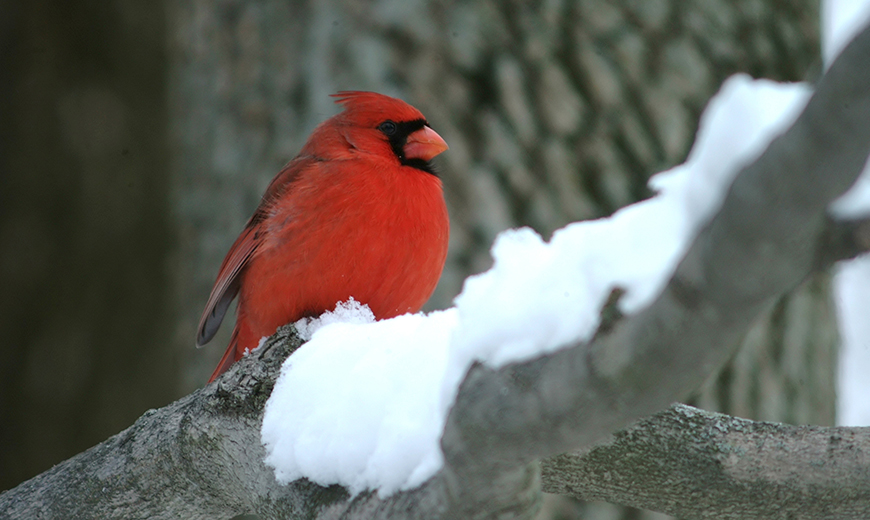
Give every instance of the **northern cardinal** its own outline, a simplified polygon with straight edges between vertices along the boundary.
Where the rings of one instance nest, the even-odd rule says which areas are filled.
[[[430,297],[441,275],[447,252],[449,222],[441,184],[429,161],[449,147],[418,110],[398,99],[370,92],[343,91],[333,95],[345,110],[317,126],[297,157],[290,161],[271,182],[254,213],[224,259],[198,327],[197,347],[213,339],[232,300],[238,295],[237,321],[227,350],[209,381],[223,373],[249,349],[257,348],[261,338],[273,334],[279,326],[334,309],[337,303],[352,298],[368,306],[378,320],[418,311]]]

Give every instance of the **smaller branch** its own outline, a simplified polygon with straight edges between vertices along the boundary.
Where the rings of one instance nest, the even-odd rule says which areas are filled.
[[[608,440],[587,450],[553,457],[542,462],[542,478],[545,492],[571,495],[582,500],[600,500],[658,511],[685,518],[746,519],[757,518],[821,519],[830,518],[867,518],[870,514],[870,428],[798,426],[746,420],[681,405],[676,405],[611,436]]]
[[[819,271],[827,269],[834,262],[851,259],[866,252],[870,251],[870,218],[851,220],[840,220],[829,216],[826,222],[825,227],[820,237],[815,264],[815,270]]]

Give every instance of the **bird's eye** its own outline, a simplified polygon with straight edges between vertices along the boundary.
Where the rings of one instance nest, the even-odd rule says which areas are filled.
[[[390,120],[382,122],[377,128],[387,136],[390,137],[396,134],[398,127],[396,123]]]

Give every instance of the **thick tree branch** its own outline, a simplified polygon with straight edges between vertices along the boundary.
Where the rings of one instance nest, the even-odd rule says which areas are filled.
[[[584,500],[602,500],[652,509],[683,518],[747,519],[754,518],[865,518],[870,512],[870,428],[827,428],[752,421],[700,410],[684,405],[675,406],[644,420],[588,450],[561,455],[542,461],[542,479],[545,492],[571,495]]]
[[[476,365],[466,377],[441,440],[452,482],[462,483],[452,490],[462,504],[474,504],[475,486],[484,486],[490,476],[539,459],[591,445],[598,439],[687,396],[729,357],[756,315],[777,296],[798,285],[815,267],[817,247],[825,230],[826,207],[855,181],[867,159],[870,140],[870,31],[866,28],[846,49],[829,70],[802,114],[785,134],[774,140],[762,156],[738,175],[715,219],[700,233],[661,296],[650,307],[616,325],[611,333],[596,337],[587,349],[579,345],[528,363],[493,370]]]
[[[299,342],[286,328],[273,337],[268,347],[238,364],[214,384],[163,409],[147,413],[129,429],[0,496],[0,518],[22,519],[41,518],[225,518],[252,511],[264,518],[490,518],[500,515],[522,518],[532,516],[541,485],[536,460],[586,447],[687,395],[732,353],[734,347],[757,313],[774,298],[792,288],[813,271],[841,256],[820,253],[819,246],[828,245],[825,206],[854,182],[870,150],[870,30],[865,30],[828,71],[802,116],[757,161],[740,173],[718,215],[699,235],[662,295],[646,310],[618,322],[587,345],[574,345],[550,356],[495,371],[479,365],[472,368],[463,383],[442,437],[446,467],[420,488],[381,500],[374,492],[351,498],[339,487],[322,488],[303,481],[280,487],[263,461],[259,432],[263,405],[272,387],[280,363]],[[650,508],[667,508],[694,499],[694,494],[673,502],[657,499],[638,487],[630,500],[623,488],[595,496]],[[827,453],[831,435],[820,429],[813,449]],[[849,467],[866,476],[866,460],[857,460]],[[818,518],[801,507],[790,518]],[[780,429],[758,430],[787,442]],[[779,460],[762,449],[759,464]],[[836,493],[821,497],[834,512]],[[807,496],[796,487],[790,496]]]
[[[303,483],[284,489],[275,482],[271,471],[263,465],[264,451],[258,437],[262,411],[283,361],[301,342],[290,329],[280,331],[270,339],[269,347],[241,361],[226,377],[164,408],[147,412],[127,430],[0,495],[0,519],[172,519],[220,519],[255,510],[269,510],[268,498],[272,495],[282,515],[316,510],[318,502],[324,495],[331,501],[341,489],[325,489]]]

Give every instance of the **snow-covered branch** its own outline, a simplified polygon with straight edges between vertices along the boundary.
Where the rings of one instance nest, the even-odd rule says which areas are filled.
[[[464,483],[452,491],[458,496],[475,493],[468,481],[482,485],[490,475],[539,459],[591,445],[600,438],[687,396],[733,353],[734,348],[757,314],[777,296],[795,287],[813,270],[820,255],[816,249],[825,234],[827,205],[852,185],[864,167],[870,143],[870,30],[865,29],[847,48],[819,83],[815,94],[791,128],[773,141],[761,157],[742,171],[733,183],[719,213],[700,233],[662,294],[645,310],[616,324],[611,332],[597,337],[591,344],[564,350],[528,363],[508,366],[496,371],[477,364],[466,377],[449,418],[442,443],[449,471],[459,475],[450,481]]]
[[[478,363],[468,372],[448,417],[442,440],[445,467],[420,487],[383,498],[373,491],[351,496],[339,486],[321,487],[302,479],[282,487],[263,463],[264,449],[259,439],[264,404],[274,385],[280,363],[300,342],[288,328],[279,332],[266,347],[240,362],[217,382],[165,408],[147,413],[127,430],[0,496],[0,518],[226,518],[251,511],[265,518],[489,518],[500,514],[523,518],[532,516],[542,484],[537,460],[585,448],[688,395],[729,356],[755,316],[776,297],[796,286],[812,271],[863,248],[854,228],[833,239],[826,207],[858,177],[870,150],[870,30],[865,30],[829,69],[803,113],[792,126],[736,178],[718,215],[701,231],[662,294],[645,310],[619,320],[588,343],[579,343],[535,360],[494,369]],[[777,442],[828,455],[835,430],[817,429],[796,437],[788,427],[764,427],[751,427],[743,442],[763,434],[771,447]],[[674,505],[694,500],[699,490],[685,487],[686,495],[663,499],[640,493],[628,498],[624,487],[607,492],[603,487],[594,495],[612,501],[701,515]],[[833,468],[867,480],[867,450],[862,448]],[[721,437],[696,439],[714,455],[724,453]],[[778,462],[777,454],[755,444],[758,465]],[[733,477],[738,470],[751,472],[752,460],[726,459]],[[717,518],[734,507],[730,500],[707,505]],[[824,251],[832,242],[853,244],[835,255]],[[647,442],[636,427],[619,439]],[[808,506],[794,512],[793,518],[817,518]],[[603,472],[614,462],[605,458],[593,472]],[[746,510],[743,517],[762,516],[766,510]],[[811,488],[817,474],[803,476]],[[819,501],[838,498],[833,494],[818,497]],[[744,442],[746,452],[752,453],[752,442]]]

